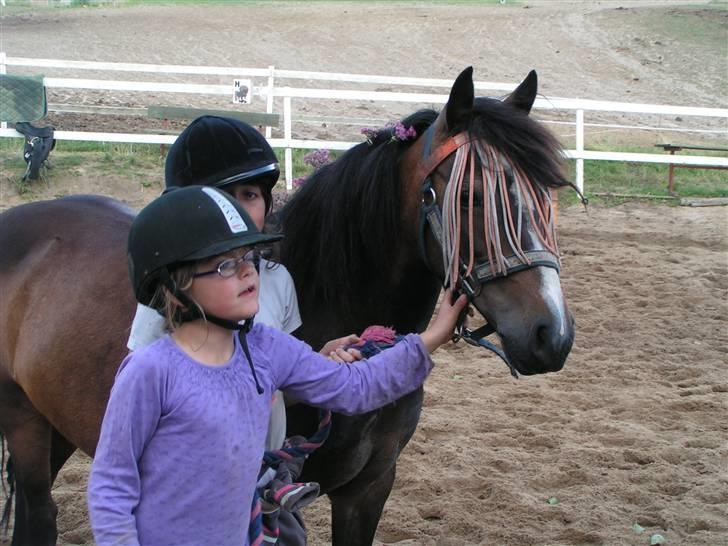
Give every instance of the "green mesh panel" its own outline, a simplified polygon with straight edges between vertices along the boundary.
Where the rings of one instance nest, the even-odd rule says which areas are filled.
[[[28,122],[36,121],[45,117],[47,113],[47,106],[45,88],[43,84],[43,76],[20,76],[0,74],[0,121],[13,122],[23,121]]]

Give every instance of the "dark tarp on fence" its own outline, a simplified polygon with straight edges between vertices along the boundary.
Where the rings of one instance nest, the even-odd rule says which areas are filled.
[[[0,74],[0,121],[11,122],[30,122],[42,119],[47,115],[47,109],[46,94],[42,76],[20,76]]]

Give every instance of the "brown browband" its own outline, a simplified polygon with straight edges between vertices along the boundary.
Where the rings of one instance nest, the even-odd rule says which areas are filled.
[[[474,140],[466,131],[464,131],[446,139],[426,158],[418,162],[416,174],[416,180],[422,181],[434,171],[440,163],[442,163],[446,158],[463,145]]]

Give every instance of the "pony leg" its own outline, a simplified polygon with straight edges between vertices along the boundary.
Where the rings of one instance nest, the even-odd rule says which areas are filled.
[[[16,486],[15,529],[12,546],[55,546],[57,535],[56,524],[57,508],[51,496],[50,451],[51,437],[51,426],[38,414],[37,416],[8,434],[8,447],[13,463],[13,470]]]
[[[56,477],[63,466],[68,459],[76,450],[76,446],[73,445],[54,428],[52,429],[51,450],[50,460],[51,482],[51,486],[55,481]]]
[[[372,429],[366,431],[365,436],[373,445],[366,463],[353,479],[342,486],[328,492],[332,508],[332,541],[334,546],[368,546],[372,544],[383,509],[392,489],[395,478],[397,458],[414,433],[419,419],[424,390],[420,388],[400,399],[397,403],[386,406],[378,411],[377,422]]]
[[[367,472],[345,486],[329,494],[332,511],[332,546],[370,546],[373,542],[384,505],[391,491],[395,476],[395,465],[393,465],[373,479],[371,475],[366,476]]]
[[[9,389],[5,388],[0,389],[0,428],[6,437],[8,449],[12,463],[12,472],[16,490],[15,509],[15,521],[12,546],[55,546],[57,537],[56,522],[57,508],[51,496],[50,452],[51,446],[51,425],[32,406],[20,389],[15,386]]]

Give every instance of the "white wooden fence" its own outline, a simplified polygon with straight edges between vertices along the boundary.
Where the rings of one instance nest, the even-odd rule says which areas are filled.
[[[310,88],[275,86],[276,80],[318,80],[337,85],[355,83],[382,84],[404,88],[410,87],[450,89],[452,80],[283,70],[275,68],[216,67],[73,61],[8,57],[0,51],[0,73],[5,73],[8,66],[56,69],[219,76],[265,80],[265,85],[253,86],[252,95],[265,97],[267,112],[272,113],[276,96],[283,99],[283,138],[271,138],[270,127],[266,133],[271,146],[285,149],[285,176],[287,188],[292,189],[292,148],[346,150],[358,142],[292,138],[293,100],[321,99],[325,100],[444,104],[448,97],[447,93],[400,92]],[[574,114],[576,148],[565,151],[565,157],[576,160],[576,184],[583,192],[584,186],[583,160],[599,160],[728,167],[728,158],[712,156],[698,156],[592,151],[585,149],[585,114],[595,112],[646,114],[708,118],[718,122],[719,129],[710,131],[728,140],[728,108],[706,108],[558,98],[538,99],[534,105],[534,109],[568,111]],[[45,77],[43,82],[49,88],[146,92],[183,93],[199,95],[232,95],[232,82],[228,85],[122,80]],[[170,144],[176,139],[175,135],[95,132],[55,131],[57,140],[70,140],[162,144]],[[517,84],[505,83],[475,82],[475,90],[507,92],[513,90]],[[15,130],[3,126],[0,130],[0,137],[21,137]]]

